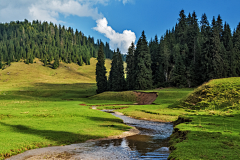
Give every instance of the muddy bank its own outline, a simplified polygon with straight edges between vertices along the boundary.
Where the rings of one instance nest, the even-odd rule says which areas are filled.
[[[176,121],[173,122],[174,126],[174,129],[169,141],[170,147],[169,146],[170,151],[172,151],[176,150],[176,144],[181,142],[187,139],[187,133],[188,135],[189,131],[180,131],[179,128],[175,127],[177,125],[181,123],[189,122],[193,121],[191,120],[183,117],[179,117]],[[167,158],[170,159],[174,159],[178,157],[171,157],[171,155]]]
[[[155,101],[158,96],[157,92],[134,92],[137,98],[137,101],[139,105],[144,105],[151,104]]]

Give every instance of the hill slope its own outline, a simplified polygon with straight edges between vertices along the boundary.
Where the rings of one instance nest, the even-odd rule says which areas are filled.
[[[240,101],[240,78],[238,77],[231,77],[233,78],[216,79],[204,84],[199,87],[182,102],[181,106],[187,107],[193,109],[212,109],[216,110],[221,109],[225,110],[227,109],[236,107],[240,109],[240,105],[239,107]]]
[[[49,67],[44,67],[42,62],[37,59],[35,59],[36,63],[30,64],[26,64],[23,62],[15,62],[11,64],[11,66],[3,70],[0,70],[0,85],[2,90],[5,88],[9,89],[9,87],[13,89],[13,88],[24,87],[29,87],[32,85],[39,83],[68,83],[66,84],[73,83],[96,83],[95,76],[95,69],[97,61],[95,58],[91,58],[91,65],[87,65],[79,66],[76,64],[72,63],[68,64],[61,62],[60,61],[60,65],[58,69],[52,69]],[[111,60],[107,59],[106,60],[105,64],[108,72],[109,72],[111,64]]]

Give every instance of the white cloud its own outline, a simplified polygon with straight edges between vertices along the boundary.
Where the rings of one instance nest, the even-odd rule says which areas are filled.
[[[122,1],[124,5],[131,0],[120,0],[118,1]]]
[[[110,43],[109,43],[111,48],[114,49],[118,48],[120,49],[122,53],[127,53],[127,51],[132,42],[135,42],[136,38],[136,37],[135,33],[130,30],[124,30],[123,33],[118,33],[111,28],[113,27],[108,26],[108,23],[106,18],[102,18],[102,19],[97,20],[97,27],[92,28],[99,32],[105,35],[105,37],[109,38],[110,39]]]
[[[64,15],[65,16],[74,15],[82,17],[90,17],[96,20],[103,17],[103,15],[102,14],[98,12],[98,8],[92,6],[99,3],[105,5],[107,5],[108,0],[18,0],[12,1],[0,0],[0,21],[3,22],[8,22],[14,20],[22,20],[27,19],[31,21],[37,19],[41,21],[52,21],[50,22],[58,23],[59,15],[60,13]]]
[[[128,48],[132,41],[135,42],[136,38],[135,33],[129,30],[124,30],[123,33],[118,33],[113,30],[108,24],[107,20],[102,13],[98,11],[97,4],[108,5],[110,0],[0,0],[0,22],[5,22],[28,19],[29,21],[36,20],[51,22],[56,23],[63,23],[59,18],[59,14],[66,16],[73,15],[81,17],[90,17],[97,21],[97,27],[93,28],[97,31],[103,34],[110,39],[110,47],[113,49],[119,48],[122,53],[126,53]],[[118,0],[125,4],[133,0]]]

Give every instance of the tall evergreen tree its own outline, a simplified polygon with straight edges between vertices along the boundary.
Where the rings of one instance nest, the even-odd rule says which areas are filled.
[[[234,31],[233,37],[234,49],[233,51],[236,56],[235,55],[236,61],[234,64],[236,64],[236,75],[239,76],[240,76],[240,22],[237,27],[235,33]]]
[[[159,74],[159,70],[158,69],[161,62],[159,61],[161,61],[159,55],[159,46],[158,39],[157,35],[156,35],[154,40],[152,41],[150,41],[149,46],[151,56],[152,66],[151,64],[152,73],[153,85],[157,85],[159,82],[159,78],[158,80],[159,75],[157,74]]]
[[[115,51],[114,49],[113,59],[112,57],[111,67],[108,80],[108,90],[113,91],[117,91],[118,89],[118,65],[117,67],[118,63],[118,56],[116,52]]]
[[[187,79],[185,73],[185,67],[184,63],[182,59],[182,56],[180,54],[180,48],[179,44],[176,44],[175,48],[174,46],[175,56],[175,64],[173,68],[171,79],[171,84],[176,87],[185,87],[187,83]]]
[[[122,56],[120,52],[119,48],[117,48],[118,62],[117,67],[118,65],[118,90],[121,91],[126,89],[126,83],[124,73],[124,69]]]
[[[229,69],[227,71],[227,76],[230,77],[237,76],[236,73],[236,63],[235,65],[236,55],[234,54],[233,47],[233,42],[231,29],[229,25],[225,21],[224,28],[222,38],[223,44],[226,50],[227,59],[226,57],[226,59],[228,63],[229,67]]]
[[[57,57],[56,56],[53,64],[53,69],[57,69],[59,66],[59,58]]]
[[[126,81],[127,89],[129,90],[133,90],[134,88],[135,81],[134,76],[134,66],[135,68],[134,58],[135,46],[133,42],[132,42],[130,47],[128,48],[128,52],[126,57],[127,69],[126,67],[127,75]]]
[[[134,68],[135,76],[135,84],[134,89],[142,89],[140,90],[147,89],[151,89],[152,87],[152,79],[151,60],[151,54],[150,56],[148,45],[144,31],[143,30],[142,34],[137,43],[137,46],[134,55],[135,70]]]
[[[96,76],[97,88],[96,92],[99,93],[101,93],[107,91],[107,80],[106,73],[107,73],[105,65],[104,53],[103,48],[103,43],[101,43],[98,51],[98,55],[97,59],[98,61],[96,65]]]

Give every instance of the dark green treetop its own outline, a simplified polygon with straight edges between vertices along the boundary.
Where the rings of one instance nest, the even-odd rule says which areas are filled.
[[[103,43],[101,43],[98,51],[98,55],[97,59],[98,61],[96,65],[96,76],[97,88],[96,92],[99,93],[101,93],[107,91],[107,80],[106,73],[107,73],[105,65],[105,61],[103,47]]]

